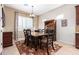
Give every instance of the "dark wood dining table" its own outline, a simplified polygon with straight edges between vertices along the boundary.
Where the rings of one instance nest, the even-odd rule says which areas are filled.
[[[38,46],[37,39],[40,43],[41,41],[41,37],[44,36],[48,36],[48,33],[42,32],[33,32],[30,34],[34,37],[35,43],[35,50],[37,51]],[[41,44],[40,47],[41,49]]]
[[[32,32],[31,35],[35,37],[42,36],[48,35],[48,33],[42,32]]]
[[[34,37],[35,45],[35,49],[37,52],[38,45],[38,41],[41,42],[41,38],[42,36],[46,36],[47,34],[48,33],[40,32],[33,32],[30,34]],[[41,49],[41,44],[40,47]]]

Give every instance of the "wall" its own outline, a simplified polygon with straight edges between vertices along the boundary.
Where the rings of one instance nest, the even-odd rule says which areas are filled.
[[[5,23],[4,32],[13,32],[14,34],[14,12],[16,12],[12,9],[7,7],[4,7],[5,17]]]
[[[3,49],[2,46],[2,41],[3,37],[2,39],[3,35],[2,37],[2,30],[3,32],[2,27],[2,18],[1,20],[2,14],[2,7],[0,3],[0,54],[1,54]]]
[[[56,31],[57,31],[56,35],[57,33],[57,41],[59,41],[70,44],[75,45],[75,22],[76,18],[75,11],[76,13],[75,8],[74,6],[76,6],[71,4],[69,5],[64,5],[56,9],[50,11],[46,13],[41,15],[40,18],[39,24],[39,28],[44,28],[44,21],[47,20],[54,19],[57,21],[57,25],[56,23],[57,27],[56,25],[57,29]],[[67,19],[68,24],[67,27],[62,27],[61,24],[61,20],[63,19]]]

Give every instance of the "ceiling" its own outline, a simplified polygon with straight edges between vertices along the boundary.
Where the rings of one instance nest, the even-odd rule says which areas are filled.
[[[34,12],[33,13],[36,15],[40,15],[54,9],[59,7],[63,5],[64,4],[38,4],[36,5],[37,4],[33,5],[34,6],[33,9]],[[26,4],[6,4],[4,5],[18,10],[26,12],[31,13],[32,11],[32,5]]]

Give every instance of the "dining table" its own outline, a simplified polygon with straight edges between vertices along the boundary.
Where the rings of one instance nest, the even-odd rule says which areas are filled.
[[[48,36],[48,33],[42,32],[31,32],[32,37],[34,37],[35,45],[35,49],[37,52],[38,45],[37,41],[41,42],[42,37],[44,36]],[[40,45],[40,50],[41,48],[41,43]],[[53,33],[49,34],[52,35],[52,34]]]
[[[48,35],[48,33],[42,32],[32,32],[31,35],[35,37],[42,36]]]

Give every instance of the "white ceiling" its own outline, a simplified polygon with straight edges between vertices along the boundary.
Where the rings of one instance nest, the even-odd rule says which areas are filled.
[[[63,5],[64,4],[40,4],[36,5],[33,5],[34,7],[33,10],[34,12],[33,13],[36,15],[40,15],[54,9],[59,7]],[[5,4],[6,6],[19,10],[24,11],[30,13],[32,12],[32,7],[33,6],[28,4]]]

